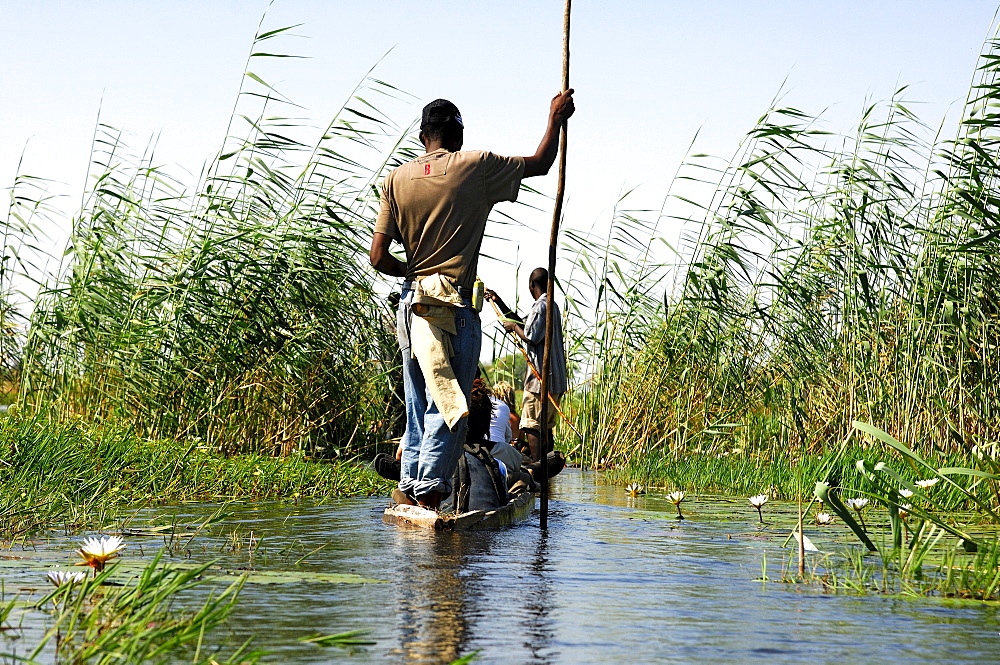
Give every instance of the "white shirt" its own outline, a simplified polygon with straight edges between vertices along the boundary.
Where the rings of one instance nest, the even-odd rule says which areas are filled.
[[[490,399],[493,406],[492,419],[491,418],[489,440],[494,443],[504,443],[509,444],[512,438],[512,431],[510,427],[510,410],[507,404],[491,395]]]

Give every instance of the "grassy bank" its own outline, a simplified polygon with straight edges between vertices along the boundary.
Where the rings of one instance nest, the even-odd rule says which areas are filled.
[[[715,494],[747,497],[766,493],[770,498],[790,500],[797,496],[801,482],[805,482],[806,500],[811,500],[814,482],[831,477],[846,489],[857,488],[859,493],[866,490],[864,480],[857,466],[857,460],[885,461],[910,483],[924,479],[933,474],[916,472],[904,462],[888,454],[876,458],[874,449],[855,445],[836,451],[802,457],[783,451],[750,452],[738,449],[725,453],[694,452],[672,459],[656,456],[636,457],[623,467],[607,469],[605,475],[609,482],[623,485],[637,482],[647,488],[661,488],[666,491],[681,490],[691,493]],[[935,491],[935,503],[943,510],[968,511],[977,508],[963,492],[949,486],[940,486]],[[959,478],[960,487],[969,488],[982,500],[990,501],[994,499],[995,486]],[[927,461],[938,468],[956,467],[967,461],[966,455],[955,454],[930,456]]]
[[[61,527],[70,531],[113,523],[115,519],[144,505],[189,501],[322,499],[346,495],[385,493],[388,485],[365,465],[343,460],[321,462],[297,453],[283,458],[251,453],[226,456],[201,443],[143,439],[125,428],[95,427],[78,418],[54,425],[39,419],[13,414],[0,422],[0,537],[11,539],[43,529]]]

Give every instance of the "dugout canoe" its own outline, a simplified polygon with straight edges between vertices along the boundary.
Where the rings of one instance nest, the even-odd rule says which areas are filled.
[[[534,493],[526,492],[519,495],[502,507],[494,511],[472,511],[456,515],[440,514],[435,511],[417,506],[394,504],[384,511],[383,522],[403,527],[433,530],[449,530],[453,531],[491,529],[518,523],[527,519],[535,507]]]

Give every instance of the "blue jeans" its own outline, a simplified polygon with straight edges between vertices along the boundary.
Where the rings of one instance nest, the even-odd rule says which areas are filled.
[[[467,417],[462,418],[451,431],[431,398],[417,360],[410,355],[410,330],[412,290],[404,290],[401,295],[397,316],[397,335],[402,356],[404,389],[407,421],[402,440],[401,478],[398,489],[418,499],[435,490],[447,497],[452,492],[451,480],[463,448],[467,431]],[[451,336],[455,354],[451,360],[453,369],[464,394],[469,400],[481,349],[481,325],[478,312],[468,306],[454,309],[458,335]]]

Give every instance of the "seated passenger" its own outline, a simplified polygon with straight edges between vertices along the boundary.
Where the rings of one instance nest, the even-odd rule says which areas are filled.
[[[519,445],[521,436],[520,419],[516,412],[516,395],[513,386],[505,382],[498,382],[493,389],[494,416],[491,425],[490,440],[495,443],[503,440],[510,444],[509,447],[519,452],[522,460],[517,464],[524,471],[528,471],[532,478],[539,469],[539,463],[532,463],[528,454],[529,450],[526,444]],[[547,456],[548,474],[549,479],[561,472],[565,465],[565,457],[559,451],[550,451]],[[504,461],[510,468],[515,459],[506,449],[496,445],[491,451],[493,456]]]
[[[488,393],[492,409],[492,414],[488,439],[491,444],[490,453],[497,459],[503,462],[509,471],[518,471],[525,461],[520,451],[511,445],[512,435],[512,429],[510,423],[510,408],[504,401],[498,400],[480,379],[480,385],[474,384],[474,390],[478,388]]]
[[[537,491],[537,484],[533,482],[527,459],[509,443],[492,441],[491,431],[499,431],[497,425],[507,418],[506,404],[501,401],[499,409],[495,407],[491,391],[482,379],[475,379],[469,406],[470,410],[465,450],[452,486],[460,489],[453,493],[457,500],[447,500],[442,506],[442,511],[463,512],[470,510],[493,510],[506,503],[510,495],[516,495],[526,491]],[[374,469],[383,477],[398,480],[400,471],[400,461],[382,453],[377,456],[373,462]],[[394,501],[405,503],[404,498],[394,493]]]
[[[519,450],[525,447],[522,434],[520,427],[520,417],[517,411],[516,402],[516,392],[513,386],[509,383],[505,381],[499,381],[493,387],[493,393],[496,400],[506,405],[509,411],[507,427],[503,428],[507,442]],[[491,433],[491,440],[496,440]]]
[[[463,452],[452,480],[453,493],[441,503],[441,511],[461,513],[474,510],[495,510],[508,502],[507,481],[510,472],[504,463],[494,458],[490,451],[495,446],[489,440],[490,424],[493,408],[489,387],[480,379],[475,379],[469,403],[468,430]],[[502,444],[512,450],[511,446]]]

